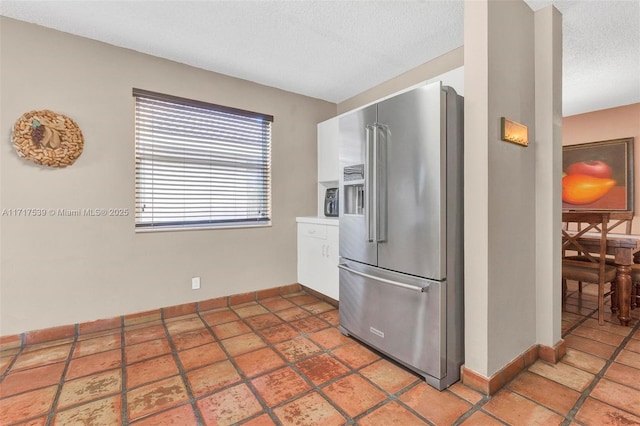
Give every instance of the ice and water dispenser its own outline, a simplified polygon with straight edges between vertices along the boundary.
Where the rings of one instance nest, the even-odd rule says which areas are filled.
[[[344,190],[344,214],[350,214],[360,215],[364,214],[364,188],[364,164],[345,167],[343,172]]]

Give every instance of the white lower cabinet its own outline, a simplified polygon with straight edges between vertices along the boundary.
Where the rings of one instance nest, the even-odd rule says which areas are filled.
[[[298,218],[298,232],[297,237],[298,249],[297,270],[299,283],[334,299],[338,300],[339,295],[338,276],[338,225],[337,220],[317,218]]]

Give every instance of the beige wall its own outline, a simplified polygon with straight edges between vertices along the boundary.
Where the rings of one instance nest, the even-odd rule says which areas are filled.
[[[563,145],[569,145],[630,137],[634,138],[634,181],[635,214],[632,228],[634,233],[640,233],[640,180],[640,103],[581,114],[563,118]]]
[[[274,115],[272,156],[273,178],[272,205],[273,226],[263,228],[143,233],[134,233],[134,217],[1,217],[0,335],[103,318],[296,282],[296,216],[313,215],[316,209],[316,124],[336,114],[336,105],[89,40],[2,17],[0,21],[0,127],[2,135],[0,150],[0,209],[35,208],[123,208],[134,209],[133,87]],[[10,143],[10,127],[26,111],[48,108],[70,116],[80,125],[85,139],[84,153],[72,167],[61,169],[42,168],[17,157]],[[193,275],[202,277],[202,290],[192,291],[189,286]]]
[[[459,47],[441,56],[421,65],[385,82],[342,102],[337,105],[337,112],[340,114],[368,104],[422,82],[463,66],[464,56],[464,47]]]

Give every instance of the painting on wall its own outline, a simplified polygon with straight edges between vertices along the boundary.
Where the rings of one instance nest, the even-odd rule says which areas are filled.
[[[562,194],[563,210],[567,211],[580,210],[614,211],[634,211],[634,167],[633,150],[634,138],[619,139],[563,146],[563,165]]]

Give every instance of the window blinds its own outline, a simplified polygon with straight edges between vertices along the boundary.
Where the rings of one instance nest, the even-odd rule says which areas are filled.
[[[270,149],[272,116],[246,111],[134,89],[135,105],[136,193],[136,228],[235,226],[265,224],[270,221]]]

